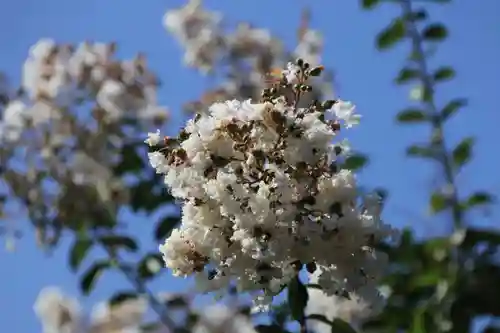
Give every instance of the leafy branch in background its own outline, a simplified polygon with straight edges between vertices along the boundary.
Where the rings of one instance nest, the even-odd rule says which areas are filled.
[[[389,249],[395,273],[386,280],[391,292],[388,305],[384,313],[367,326],[395,331],[403,329],[410,332],[469,332],[476,315],[498,316],[500,309],[500,287],[492,288],[491,279],[499,279],[500,267],[495,259],[500,243],[500,236],[496,231],[476,229],[473,224],[473,209],[494,203],[493,195],[485,191],[477,191],[464,198],[458,191],[457,174],[472,160],[475,138],[465,137],[454,148],[449,148],[445,138],[445,125],[467,105],[467,99],[458,97],[441,106],[436,105],[436,87],[455,78],[455,69],[447,65],[431,69],[428,59],[433,55],[428,51],[445,41],[449,33],[444,23],[430,21],[427,7],[415,6],[423,1],[397,0],[389,3],[400,8],[401,12],[376,38],[377,49],[385,51],[407,40],[411,45],[411,50],[406,64],[399,72],[395,80],[398,85],[414,84],[413,97],[419,103],[398,113],[396,119],[401,125],[428,124],[431,129],[431,136],[428,142],[411,144],[405,153],[410,157],[433,161],[440,167],[443,183],[430,194],[430,209],[433,214],[450,213],[453,229],[452,236],[418,241],[407,230],[399,247]],[[374,0],[363,0],[363,8],[373,10],[386,1]],[[425,4],[443,4],[451,1],[425,1]],[[489,272],[490,276],[486,277],[485,272]]]

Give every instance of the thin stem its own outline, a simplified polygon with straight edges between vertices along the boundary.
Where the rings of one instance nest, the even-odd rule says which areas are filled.
[[[407,17],[406,24],[406,32],[412,43],[412,57],[420,75],[423,91],[423,98],[422,102],[432,117],[432,121],[433,135],[431,143],[438,150],[438,160],[441,166],[446,184],[452,191],[448,195],[453,220],[453,230],[464,228],[464,217],[461,209],[452,161],[445,142],[443,118],[436,106],[434,98],[434,84],[433,79],[429,70],[423,46],[424,40],[419,32],[412,15],[412,0],[400,0],[403,17]],[[451,319],[454,324],[453,330],[458,333],[465,333],[469,331],[470,325],[470,316],[462,311],[454,311],[452,306],[450,309],[450,315]],[[457,278],[452,284],[458,283],[462,268],[462,259],[458,248],[454,248],[452,252],[452,260],[451,273]]]
[[[429,71],[423,46],[423,39],[416,26],[411,14],[413,12],[411,0],[400,0],[403,16],[408,18],[406,21],[406,32],[412,43],[413,57],[418,69],[423,87],[424,95],[423,103],[432,116],[433,120],[432,124],[433,128],[433,144],[437,147],[439,161],[441,165],[446,185],[450,187],[451,191],[448,198],[451,206],[453,221],[453,226],[455,230],[464,227],[464,220],[461,208],[452,164],[445,142],[443,120],[436,106],[434,98],[434,85],[432,77]]]
[[[168,315],[166,311],[166,307],[159,301],[141,280],[126,267],[124,265],[118,264],[119,269],[133,286],[139,294],[145,295],[150,305],[153,310],[158,316],[163,325],[167,328],[169,332],[174,332],[176,325]],[[102,246],[108,255],[111,259],[116,260],[120,263],[120,259],[117,254],[112,252],[110,249],[103,245]]]

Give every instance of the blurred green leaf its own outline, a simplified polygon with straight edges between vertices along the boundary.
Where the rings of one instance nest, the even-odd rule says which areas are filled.
[[[161,328],[164,326],[160,323],[156,322],[148,322],[150,323],[141,324],[139,329],[140,329],[139,333],[155,333],[161,331]]]
[[[392,21],[390,25],[380,32],[377,36],[377,47],[381,50],[385,50],[390,48],[402,40],[405,36],[405,24],[401,18],[397,18]]]
[[[328,325],[331,327],[331,332],[334,333],[356,333],[356,330],[355,330],[346,322],[338,318],[336,318],[332,321],[331,321],[323,315],[317,314],[312,314],[307,316],[308,321],[309,320],[316,320]]]
[[[134,291],[127,291],[123,292],[120,292],[116,293],[110,298],[109,303],[112,306],[120,305],[122,303],[128,301],[137,299],[140,296]]]
[[[135,185],[131,187],[131,201],[130,205],[133,211],[138,211],[142,209],[149,213],[155,210],[164,204],[173,203],[174,199],[163,187],[159,187],[162,182],[161,182],[160,178],[156,177],[146,181],[142,181]]]
[[[471,248],[481,243],[488,243],[495,246],[500,246],[500,233],[496,232],[492,230],[484,229],[472,228],[468,228],[466,231],[465,238],[461,244],[462,246]]]
[[[84,273],[82,278],[80,282],[80,289],[84,295],[88,295],[93,289],[98,278],[100,277],[104,270],[108,269],[112,266],[110,261],[103,261],[105,260],[96,262]]]
[[[482,205],[492,204],[494,202],[494,198],[490,193],[482,191],[479,191],[474,193],[469,197],[465,203],[465,207],[468,209],[469,208],[473,208]]]
[[[402,233],[401,236],[400,243],[401,247],[410,247],[413,243],[413,233],[411,229],[407,228],[405,228]]]
[[[362,7],[365,9],[372,9],[381,2],[379,1],[381,0],[362,0]]]
[[[446,120],[453,116],[459,109],[466,106],[467,104],[467,100],[463,99],[453,99],[442,109],[441,114],[443,120]]]
[[[420,288],[425,287],[436,286],[439,282],[441,279],[441,272],[440,272],[436,270],[429,270],[425,271],[420,274],[416,274],[413,278],[411,282],[412,287],[415,288]]]
[[[126,236],[112,235],[110,236],[105,236],[99,237],[99,242],[103,244],[103,245],[107,247],[116,249],[123,248],[133,252],[138,250],[138,246],[135,240],[130,237]]]
[[[142,170],[144,167],[144,162],[139,155],[136,150],[137,144],[126,144],[122,147],[120,152],[121,160],[113,169],[114,174],[118,175],[122,175],[128,172],[136,172]]]
[[[447,201],[444,195],[440,193],[434,192],[431,196],[430,200],[431,212],[434,213],[438,213],[446,209],[447,207]]]
[[[334,333],[357,333],[348,323],[338,318],[337,318],[335,319],[334,319],[332,324],[331,327],[331,332]]]
[[[409,68],[405,67],[406,68],[401,69],[395,81],[396,81],[397,84],[403,84],[408,83],[420,77],[420,72],[416,69]]]
[[[426,121],[430,119],[422,110],[414,108],[409,108],[404,110],[397,114],[397,119],[399,122],[406,123],[411,123],[422,122]]]
[[[93,244],[93,241],[89,239],[80,239],[76,238],[74,243],[70,250],[69,257],[69,265],[72,270],[76,271],[79,267],[82,262],[85,258]]]
[[[407,155],[412,157],[433,158],[436,156],[435,151],[431,146],[415,145],[410,145],[406,150]]]
[[[179,221],[179,217],[173,216],[169,216],[164,218],[160,221],[156,227],[154,236],[156,241],[161,241],[165,240],[165,238],[169,236],[173,228],[175,228],[177,224],[178,226]]]
[[[150,253],[143,257],[139,263],[137,268],[138,272],[138,276],[142,279],[146,280],[152,278],[158,274],[164,266],[164,263],[161,254],[157,253]]]
[[[342,167],[349,170],[355,171],[360,169],[364,167],[368,164],[368,158],[364,155],[357,153],[359,154],[354,154],[347,157]]]
[[[455,167],[460,168],[462,167],[471,159],[472,155],[472,151],[473,145],[475,141],[473,137],[468,137],[464,139],[455,147],[455,148],[452,153],[453,161]]]
[[[433,77],[434,81],[437,82],[449,80],[454,78],[456,74],[454,69],[448,66],[444,66],[439,68],[434,72]]]
[[[423,38],[428,41],[440,41],[444,39],[449,35],[445,26],[439,23],[433,23],[424,28],[423,32],[422,33]]]
[[[288,303],[290,307],[290,311],[291,317],[295,320],[300,321],[304,320],[304,311],[307,305],[309,297],[307,290],[307,288],[303,285],[298,276],[294,277],[288,285]]]
[[[414,311],[412,318],[411,326],[409,332],[410,333],[425,333],[427,332],[425,328],[425,308],[421,307]]]

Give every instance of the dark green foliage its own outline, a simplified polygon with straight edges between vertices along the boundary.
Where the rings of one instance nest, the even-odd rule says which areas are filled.
[[[401,18],[397,18],[391,22],[389,26],[379,33],[377,37],[377,47],[382,50],[386,50],[392,47],[396,44],[400,42],[405,36],[405,23]]]
[[[290,314],[293,319],[299,322],[303,322],[305,317],[304,316],[304,311],[307,305],[309,298],[307,288],[303,285],[298,276],[297,275],[288,285],[288,296],[287,300],[290,308]]]
[[[348,169],[353,171],[357,171],[361,169],[367,165],[369,161],[368,162],[368,158],[364,155],[359,153],[355,154],[353,154],[347,157],[344,162],[343,167],[344,169]]]
[[[396,119],[402,124],[427,124],[431,129],[432,135],[427,142],[411,145],[406,150],[407,156],[416,157],[434,162],[443,176],[443,187],[432,189],[429,201],[431,212],[449,216],[454,229],[452,236],[416,240],[410,231],[403,232],[400,244],[382,244],[378,246],[389,254],[392,268],[384,283],[392,289],[385,311],[365,325],[367,330],[371,328],[381,332],[441,333],[447,330],[454,333],[472,332],[472,323],[476,316],[500,316],[500,266],[498,260],[498,251],[500,247],[500,235],[497,231],[475,229],[466,217],[472,217],[472,209],[487,207],[496,201],[494,196],[486,191],[476,191],[463,199],[458,188],[457,175],[472,159],[475,139],[471,137],[464,138],[452,149],[447,148],[443,134],[448,121],[468,104],[465,98],[455,98],[449,101],[440,109],[435,105],[436,84],[452,80],[456,75],[455,69],[445,64],[434,70],[429,69],[427,49],[430,44],[437,45],[449,36],[447,28],[440,22],[429,23],[426,9],[415,9],[417,2],[409,0],[391,2],[402,12],[401,17],[396,19],[376,37],[378,48],[382,51],[389,50],[405,37],[412,48],[405,64],[395,79],[396,85],[411,84],[420,86],[423,91],[423,97],[418,106],[398,112]],[[426,2],[444,4],[452,1],[446,0],[434,0]],[[494,333],[494,327],[486,330]]]
[[[400,112],[397,116],[397,120],[402,123],[415,123],[424,122],[428,120],[429,120],[429,118],[425,113],[425,112],[420,110],[416,108],[409,108]]]
[[[69,265],[72,270],[76,271],[80,265],[87,255],[93,244],[93,241],[89,239],[79,239],[77,238],[74,243],[70,249],[69,258]]]
[[[113,295],[109,300],[109,304],[112,306],[120,305],[121,303],[132,300],[137,299],[139,296],[136,291],[121,291],[123,292],[118,292]]]
[[[80,282],[80,288],[83,294],[87,295],[91,293],[97,281],[103,273],[106,270],[113,266],[111,261],[105,260],[97,261],[90,266],[83,275]]]

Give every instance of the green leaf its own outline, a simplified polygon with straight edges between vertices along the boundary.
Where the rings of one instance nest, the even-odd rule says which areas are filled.
[[[69,257],[69,265],[72,270],[75,271],[77,270],[82,262],[85,258],[93,244],[92,240],[88,239],[76,239],[73,245],[70,250]]]
[[[455,148],[452,153],[453,161],[455,167],[460,168],[462,167],[471,159],[472,155],[472,151],[473,145],[475,141],[473,137],[468,137],[464,139],[455,147]]]
[[[332,324],[331,327],[332,328],[331,331],[333,333],[357,333],[348,323],[338,318],[334,319]]]
[[[471,248],[481,243],[488,243],[496,247],[500,245],[500,233],[491,230],[483,229],[472,228],[468,228],[466,231],[465,237],[461,245],[462,246],[467,248]]]
[[[328,325],[331,326],[331,332],[334,333],[356,333],[356,331],[346,322],[338,318],[337,318],[332,321],[331,321],[323,315],[319,314],[313,314],[306,316],[307,320],[316,320]]]
[[[440,41],[444,39],[449,35],[445,26],[439,23],[433,23],[424,28],[423,32],[422,33],[423,38],[428,41]]]
[[[365,155],[359,154],[354,154],[347,157],[342,167],[349,170],[355,171],[360,169],[364,167],[368,164],[368,159]]]
[[[425,325],[425,308],[421,307],[414,311],[412,318],[411,327],[410,325],[409,333],[424,333],[426,332]]]
[[[487,192],[482,191],[478,191],[470,196],[465,203],[465,205],[466,209],[473,208],[478,206],[491,204],[495,201],[494,200],[493,196]]]
[[[401,69],[395,81],[396,81],[397,84],[403,84],[411,82],[413,80],[417,79],[421,76],[420,75],[418,70],[405,67],[406,68]]]
[[[123,236],[113,235],[111,236],[103,236],[99,238],[99,240],[104,246],[117,249],[119,248],[123,248],[133,252],[138,250],[138,246],[135,240],[130,237],[126,236]]]
[[[362,7],[365,9],[372,9],[381,2],[379,1],[381,0],[362,0]]]
[[[433,214],[441,212],[447,208],[447,201],[445,196],[439,193],[436,192],[431,195],[430,201],[431,211]]]
[[[435,82],[437,82],[449,80],[455,77],[455,70],[451,67],[447,66],[443,66],[443,67],[438,68],[433,75],[433,78]]]
[[[435,270],[427,270],[413,277],[411,284],[413,288],[420,288],[425,287],[436,286],[439,282],[441,279],[441,275],[439,271]]]
[[[129,291],[127,292],[119,292],[115,294],[110,298],[109,303],[112,306],[120,305],[122,303],[130,300],[134,300],[138,298],[140,296],[134,291]]]
[[[407,155],[412,157],[431,158],[435,158],[436,156],[435,151],[431,146],[417,145],[410,145],[406,150]]]
[[[304,320],[304,311],[307,305],[309,297],[307,290],[307,288],[303,285],[298,276],[292,279],[288,285],[288,303],[290,307],[290,313],[292,318],[300,322]]]
[[[386,50],[390,48],[402,40],[405,36],[405,24],[401,18],[397,18],[391,22],[392,23],[377,35],[377,47],[381,50]]]
[[[410,123],[423,122],[429,120],[429,117],[422,111],[418,109],[412,108],[408,108],[398,113],[397,117],[397,121],[404,123]]]
[[[131,187],[131,194],[130,205],[134,212],[144,209],[148,213],[152,212],[161,206],[165,204],[172,203],[175,199],[165,191],[163,187],[158,186],[161,182],[159,177],[156,174],[153,179],[147,180],[142,181]]]
[[[98,261],[93,264],[84,274],[80,282],[80,289],[84,295],[88,295],[93,289],[97,280],[101,275],[105,269],[111,268],[111,262],[107,261]]]
[[[166,217],[160,221],[156,227],[155,232],[155,240],[160,241],[166,240],[164,239],[169,236],[172,230],[179,222],[179,217],[169,216],[170,217]]]
[[[164,263],[161,254],[157,253],[151,253],[143,257],[139,263],[137,270],[138,276],[145,280],[150,279],[157,275],[161,270],[164,266]],[[155,269],[158,267],[160,269]]]
[[[443,120],[446,120],[453,116],[459,109],[466,106],[467,104],[467,100],[465,99],[453,99],[442,109],[441,114]]]
[[[163,327],[161,323],[155,322],[148,322],[150,323],[141,324],[140,327],[140,333],[152,333],[161,331],[162,326]]]
[[[125,144],[121,149],[120,155],[121,161],[113,168],[113,172],[118,175],[122,175],[128,172],[136,172],[142,170],[144,166],[144,163],[139,154],[137,153],[136,148],[137,144]]]
[[[400,246],[403,247],[410,247],[413,243],[413,234],[411,229],[407,228],[405,228],[402,233],[400,241]]]

